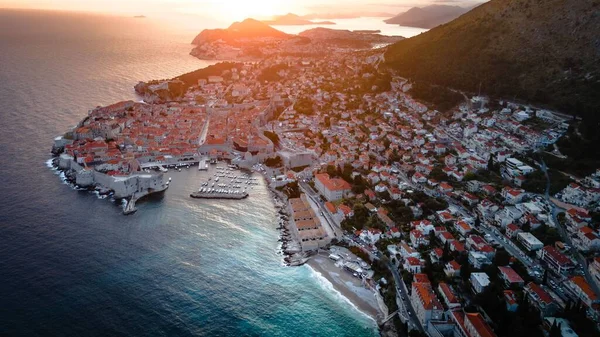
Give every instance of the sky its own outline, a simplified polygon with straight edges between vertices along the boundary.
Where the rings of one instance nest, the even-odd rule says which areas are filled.
[[[316,13],[387,13],[396,14],[414,6],[422,7],[433,3],[466,6],[472,6],[485,0],[202,0],[0,0],[0,8],[14,8],[82,11],[129,15],[164,16],[206,16],[220,20],[240,20],[248,17],[265,18],[275,15],[289,13],[303,14]]]

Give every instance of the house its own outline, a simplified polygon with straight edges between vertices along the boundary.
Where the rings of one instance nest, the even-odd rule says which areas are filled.
[[[445,165],[451,167],[455,165],[456,163],[456,157],[450,154],[444,157],[444,161]]]
[[[319,173],[315,175],[315,186],[318,191],[329,201],[334,201],[339,200],[347,196],[351,189],[351,185],[343,179],[337,178],[330,178],[329,174],[325,173]]]
[[[410,232],[410,239],[413,246],[414,247],[425,246],[429,245],[429,238],[419,230],[415,229]]]
[[[417,318],[421,324],[426,326],[429,321],[434,320],[441,320],[443,317],[444,311],[443,307],[437,298],[433,290],[429,281],[425,282],[414,282],[412,283],[410,300]]]
[[[511,238],[515,237],[515,235],[521,231],[519,227],[516,225],[512,223],[508,225],[507,225],[505,233],[506,237]]]
[[[450,245],[450,250],[453,252],[462,253],[466,252],[466,248],[465,248],[464,244],[456,240],[455,241],[451,241],[449,245]]]
[[[433,264],[438,262],[442,259],[443,255],[443,250],[439,248],[435,248],[431,250],[430,254],[430,258]]]
[[[454,236],[449,232],[445,231],[443,231],[438,234],[438,237],[442,243],[443,244],[449,243],[455,240]]]
[[[600,239],[597,234],[592,231],[589,227],[581,227],[578,234],[581,249],[587,251],[595,251],[600,249]]]
[[[529,251],[534,251],[542,248],[543,247],[543,243],[532,234],[528,232],[521,232],[517,234],[517,240]]]
[[[408,271],[414,274],[416,273],[420,273],[421,271],[421,262],[418,258],[414,257],[408,257],[404,259],[403,268]]]
[[[454,217],[452,215],[449,211],[443,210],[445,211],[438,211],[437,213],[437,217],[440,222],[444,224],[444,223],[448,223],[454,221]]]
[[[474,206],[480,200],[477,197],[467,192],[464,192],[462,196],[462,200],[470,206]]]
[[[391,227],[390,231],[390,235],[394,238],[400,238],[401,236],[401,231],[396,227]]]
[[[471,273],[470,280],[473,289],[476,294],[480,293],[484,291],[487,286],[489,286],[490,282],[489,278],[487,274],[482,272],[473,272],[475,273]]]
[[[473,229],[469,224],[464,221],[458,221],[454,226],[458,233],[459,232],[463,237],[465,236],[473,230]]]
[[[469,251],[468,260],[471,265],[475,268],[477,269],[481,269],[484,265],[488,265],[492,263],[491,262],[489,258],[484,254],[477,252],[473,251]]]
[[[369,229],[361,231],[360,238],[366,242],[375,243],[381,238],[381,234],[382,234],[381,230],[374,228],[369,228]]]
[[[502,196],[507,203],[513,205],[518,203],[522,201],[525,196],[526,195],[524,190],[511,188],[512,187],[505,187],[502,191]]]
[[[500,277],[504,282],[507,287],[515,286],[520,287],[524,286],[524,281],[519,274],[510,267],[508,266],[500,266],[498,267],[499,271],[499,275]]]
[[[578,275],[572,277],[566,282],[564,284],[564,288],[570,295],[570,296],[576,300],[579,300],[589,308],[596,304],[600,304],[600,300],[589,284],[587,282],[584,277]]]
[[[452,336],[461,337],[496,337],[496,335],[491,328],[485,321],[482,316],[478,313],[466,313],[462,311],[456,311],[450,312],[450,317],[456,326],[456,333]]]
[[[562,274],[572,270],[575,266],[572,260],[568,257],[559,251],[553,246],[547,245],[541,249],[538,253],[539,258],[546,263],[547,268],[557,274]]]
[[[413,248],[411,247],[403,241],[399,244],[399,251],[400,255],[404,258],[411,257],[420,257],[420,253]]]
[[[418,172],[417,172],[413,175],[412,179],[413,183],[418,184],[426,183],[427,179],[422,173]]]
[[[598,287],[600,287],[600,257],[596,257],[593,262],[589,264],[588,269],[589,272],[591,277]]]
[[[347,205],[342,204],[338,206],[338,214],[339,214],[344,218],[349,218],[353,216],[354,216],[354,214],[353,209],[347,206]]]
[[[438,188],[441,193],[448,193],[452,191],[453,189],[453,187],[447,183],[445,182],[441,182],[443,183],[440,183]]]
[[[460,276],[460,272],[461,266],[454,260],[453,260],[445,264],[444,271],[448,278],[451,278]]]
[[[452,288],[447,284],[441,281],[438,285],[438,291],[443,301],[447,306],[448,310],[460,310],[462,306]]]
[[[532,281],[525,286],[523,290],[529,299],[532,305],[537,308],[542,316],[547,316],[555,314],[559,309],[558,304],[554,301],[552,297],[547,291],[537,284]]]
[[[377,199],[375,192],[369,189],[366,189],[364,192],[365,196],[367,196],[368,200],[373,201]]]

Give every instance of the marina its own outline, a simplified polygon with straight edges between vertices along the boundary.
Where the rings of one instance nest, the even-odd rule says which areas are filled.
[[[233,165],[228,165],[227,167],[221,166],[216,166],[214,174],[209,177],[206,181],[202,182],[200,187],[197,191],[190,194],[190,197],[194,198],[215,199],[232,199],[237,200],[247,198],[249,195],[248,191],[258,184],[259,186],[258,178],[252,176],[237,170],[237,166]],[[200,163],[200,167],[202,167],[202,160]]]

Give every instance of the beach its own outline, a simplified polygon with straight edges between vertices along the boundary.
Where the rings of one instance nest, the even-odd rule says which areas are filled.
[[[361,280],[341,268],[337,267],[333,261],[327,257],[320,255],[314,255],[306,264],[314,271],[326,279],[332,284],[333,288],[337,291],[351,303],[360,311],[376,321],[382,315],[378,305],[377,300],[373,291],[366,288],[361,284]]]

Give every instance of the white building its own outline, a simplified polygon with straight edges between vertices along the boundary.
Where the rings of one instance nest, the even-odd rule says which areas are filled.
[[[480,293],[491,283],[487,274],[482,272],[477,272],[475,273],[471,273],[470,279],[472,286],[473,290],[477,293]]]
[[[332,178],[326,173],[315,174],[315,186],[318,191],[329,201],[334,201],[339,200],[347,196],[351,189],[351,185],[343,179],[337,178]]]
[[[517,234],[517,240],[522,243],[525,248],[529,251],[534,251],[543,248],[543,243],[532,234],[528,232],[521,232]]]

